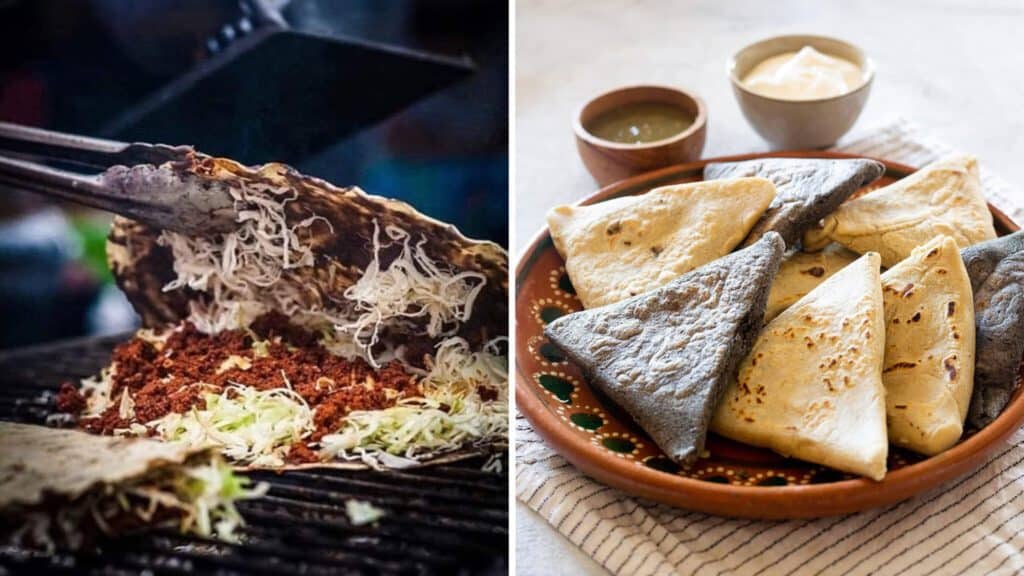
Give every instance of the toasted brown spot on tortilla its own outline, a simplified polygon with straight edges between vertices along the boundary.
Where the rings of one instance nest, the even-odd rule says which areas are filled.
[[[884,369],[882,373],[888,373],[894,371],[898,369],[908,369],[916,367],[918,365],[914,362],[898,362],[889,367]]]
[[[653,246],[649,249],[655,257],[659,256],[663,251],[663,248],[659,246]]]
[[[621,233],[621,222],[617,221],[610,224],[606,230],[606,235],[612,236]]]
[[[905,298],[910,296],[913,292],[914,284],[909,282],[900,292],[900,296]]]
[[[824,275],[825,271],[823,267],[819,266],[815,266],[802,271],[802,273],[808,274],[812,276],[820,278]]]
[[[903,410],[907,409],[907,405],[894,405],[894,408],[897,409]]]
[[[952,316],[954,315],[956,308],[956,303],[952,301],[948,303],[947,312],[947,316],[951,317]]]
[[[953,381],[957,379],[958,373],[958,369],[956,361],[957,360],[956,356],[952,356],[947,358],[942,362],[947,371],[950,380]]]
[[[921,312],[917,312],[911,317],[910,322],[919,322],[921,318]]]

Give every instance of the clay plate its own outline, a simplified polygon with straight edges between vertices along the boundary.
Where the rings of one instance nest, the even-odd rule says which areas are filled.
[[[565,360],[543,335],[543,326],[559,316],[582,308],[546,229],[541,231],[523,254],[517,269],[516,318],[516,405],[552,447],[582,471],[600,481],[633,494],[672,505],[718,515],[764,519],[807,518],[844,514],[896,503],[975,469],[1024,422],[1024,396],[1019,388],[1000,417],[981,431],[968,431],[957,445],[941,454],[927,459],[898,449],[890,449],[889,472],[881,483],[856,477],[711,435],[704,456],[694,465],[681,468],[665,457],[629,416],[590,385],[575,366]],[[847,158],[856,156],[817,151],[757,154],[711,159],[665,168],[612,184],[581,202],[589,204],[619,196],[640,194],[659,186],[701,180],[705,163],[775,157]],[[888,170],[874,187],[892,182],[914,172],[912,167],[882,160]],[[1006,215],[990,205],[998,234],[1003,235],[1019,229]]]

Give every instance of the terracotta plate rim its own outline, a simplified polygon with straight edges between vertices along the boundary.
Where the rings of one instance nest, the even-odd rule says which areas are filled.
[[[536,431],[559,453],[587,475],[632,494],[675,506],[723,516],[769,519],[815,518],[850,513],[898,502],[976,469],[985,457],[1002,445],[1024,422],[1024,394],[1019,389],[1004,411],[993,423],[945,452],[891,472],[881,482],[860,478],[822,484],[772,487],[744,487],[716,483],[659,472],[610,455],[565,427],[529,388],[530,379],[517,360],[527,347],[516,335],[516,407],[531,423]],[[589,204],[609,198],[629,189],[658,183],[679,174],[699,170],[709,163],[778,157],[837,158],[864,158],[868,156],[825,151],[782,151],[712,158],[663,168],[608,185],[578,203]],[[520,255],[516,270],[516,305],[519,301],[521,281],[531,269],[537,253],[551,242],[547,228],[542,228]],[[1021,228],[990,202],[989,206],[996,224],[1012,232]],[[917,170],[901,163],[874,158],[886,165],[887,171],[905,176]]]

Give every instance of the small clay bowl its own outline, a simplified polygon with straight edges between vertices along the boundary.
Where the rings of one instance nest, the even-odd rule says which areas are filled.
[[[770,38],[747,46],[736,53],[727,63],[727,71],[736,98],[745,117],[757,133],[767,141],[783,149],[794,150],[826,147],[834,143],[852,127],[866,103],[874,77],[874,64],[864,51],[852,44],[833,38],[809,35],[789,35]],[[835,97],[810,100],[787,100],[766,96],[747,89],[741,80],[758,64],[770,57],[789,52],[795,52],[808,45],[821,52],[848,60],[860,67],[863,75],[862,84],[854,90]]]
[[[620,88],[602,94],[583,105],[575,116],[573,124],[578,151],[585,166],[600,186],[606,185],[635,175],[670,165],[692,161],[699,159],[705,144],[707,117],[706,107],[700,98],[679,89],[662,86],[645,85]],[[685,130],[666,139],[645,143],[620,143],[601,139],[587,131],[585,127],[594,118],[612,109],[637,102],[655,102],[676,105],[694,118],[693,124]]]

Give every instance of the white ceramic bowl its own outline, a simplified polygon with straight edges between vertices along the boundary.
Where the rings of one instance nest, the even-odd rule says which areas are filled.
[[[727,70],[736,98],[744,115],[760,136],[775,145],[787,149],[821,148],[833,144],[850,129],[860,114],[868,97],[874,77],[874,63],[859,47],[838,39],[811,35],[788,35],[771,38],[746,46],[729,59]],[[861,68],[864,80],[858,88],[838,96],[812,100],[787,100],[765,96],[748,90],[742,83],[742,78],[756,65],[766,59],[787,52],[795,52],[808,45],[819,51],[851,61]]]

